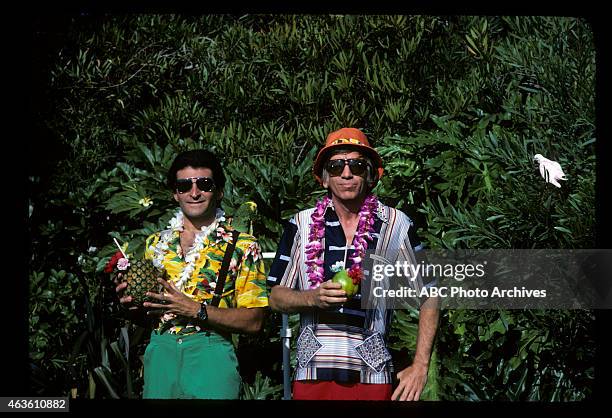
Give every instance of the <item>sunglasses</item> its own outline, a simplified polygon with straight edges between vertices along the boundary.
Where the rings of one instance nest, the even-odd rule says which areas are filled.
[[[178,193],[184,193],[190,191],[192,188],[192,184],[195,183],[198,189],[203,192],[210,192],[215,188],[215,184],[213,179],[208,177],[190,177],[188,178],[176,179],[175,186]]]
[[[352,174],[358,176],[362,176],[366,172],[367,168],[367,163],[365,159],[357,158],[355,159],[339,159],[329,160],[326,165],[326,169],[328,173],[332,176],[340,176],[344,170],[344,166],[348,165],[350,170]]]

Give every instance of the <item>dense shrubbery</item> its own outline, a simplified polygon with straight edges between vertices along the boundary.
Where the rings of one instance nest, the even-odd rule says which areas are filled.
[[[144,237],[165,225],[175,207],[163,183],[166,170],[177,151],[199,147],[209,148],[223,156],[229,180],[223,208],[241,218],[241,204],[254,200],[259,210],[248,221],[266,251],[274,251],[284,220],[322,195],[310,173],[312,159],[327,133],[342,126],[362,127],[384,157],[386,174],[376,191],[382,200],[409,213],[431,248],[589,248],[594,246],[594,48],[589,25],[572,18],[353,16],[128,16],[116,17],[75,17],[38,70],[42,92],[33,110],[40,126],[39,164],[32,168],[29,218],[32,237],[30,345],[33,387],[43,395],[68,394],[73,387],[78,397],[139,396],[143,329],[128,324],[122,335],[112,285],[101,270],[113,251],[112,237],[129,244],[130,251],[140,252]],[[586,311],[443,311],[426,399],[508,399],[577,400],[591,396],[594,357],[592,312]],[[261,356],[260,371],[245,363],[246,398],[280,397],[280,352],[277,315],[272,315],[262,336],[247,338],[246,353]],[[531,160],[536,152],[560,162],[569,177],[560,190],[543,182]],[[414,351],[415,315],[399,315],[394,330],[394,347],[403,355]],[[126,362],[126,340],[120,336],[129,334],[130,356]]]

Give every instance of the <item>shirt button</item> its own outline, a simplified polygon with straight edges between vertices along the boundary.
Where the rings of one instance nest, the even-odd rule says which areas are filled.
[[[182,344],[183,340],[182,342],[182,339],[178,339],[178,344]]]

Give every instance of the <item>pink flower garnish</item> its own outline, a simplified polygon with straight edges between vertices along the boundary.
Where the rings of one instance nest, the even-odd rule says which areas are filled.
[[[104,268],[104,272],[107,273],[112,273],[114,269],[117,264],[119,259],[123,257],[123,254],[119,251],[117,251],[111,258]]]
[[[126,258],[120,258],[117,263],[117,269],[123,271],[127,270],[127,269],[130,265],[129,260]]]

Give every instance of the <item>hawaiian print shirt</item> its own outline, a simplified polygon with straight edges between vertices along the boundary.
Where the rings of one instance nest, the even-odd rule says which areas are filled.
[[[260,246],[252,235],[240,233],[233,253],[221,298],[218,308],[252,308],[268,306],[268,292],[266,288],[266,278]],[[214,230],[205,238],[202,252],[195,263],[195,267],[191,276],[184,286],[183,292],[198,302],[211,303],[216,286],[219,272],[228,242],[232,237],[233,228],[225,222],[221,222],[218,228]],[[172,234],[168,244],[168,248],[164,253],[162,263],[166,270],[169,281],[177,283],[186,264],[180,246],[180,236],[178,231],[167,230],[153,234],[146,239],[145,259],[153,260],[158,242],[163,234]],[[157,332],[161,334],[165,332],[184,335],[191,334],[200,331],[199,327],[192,324],[184,318],[167,315],[161,319]]]

